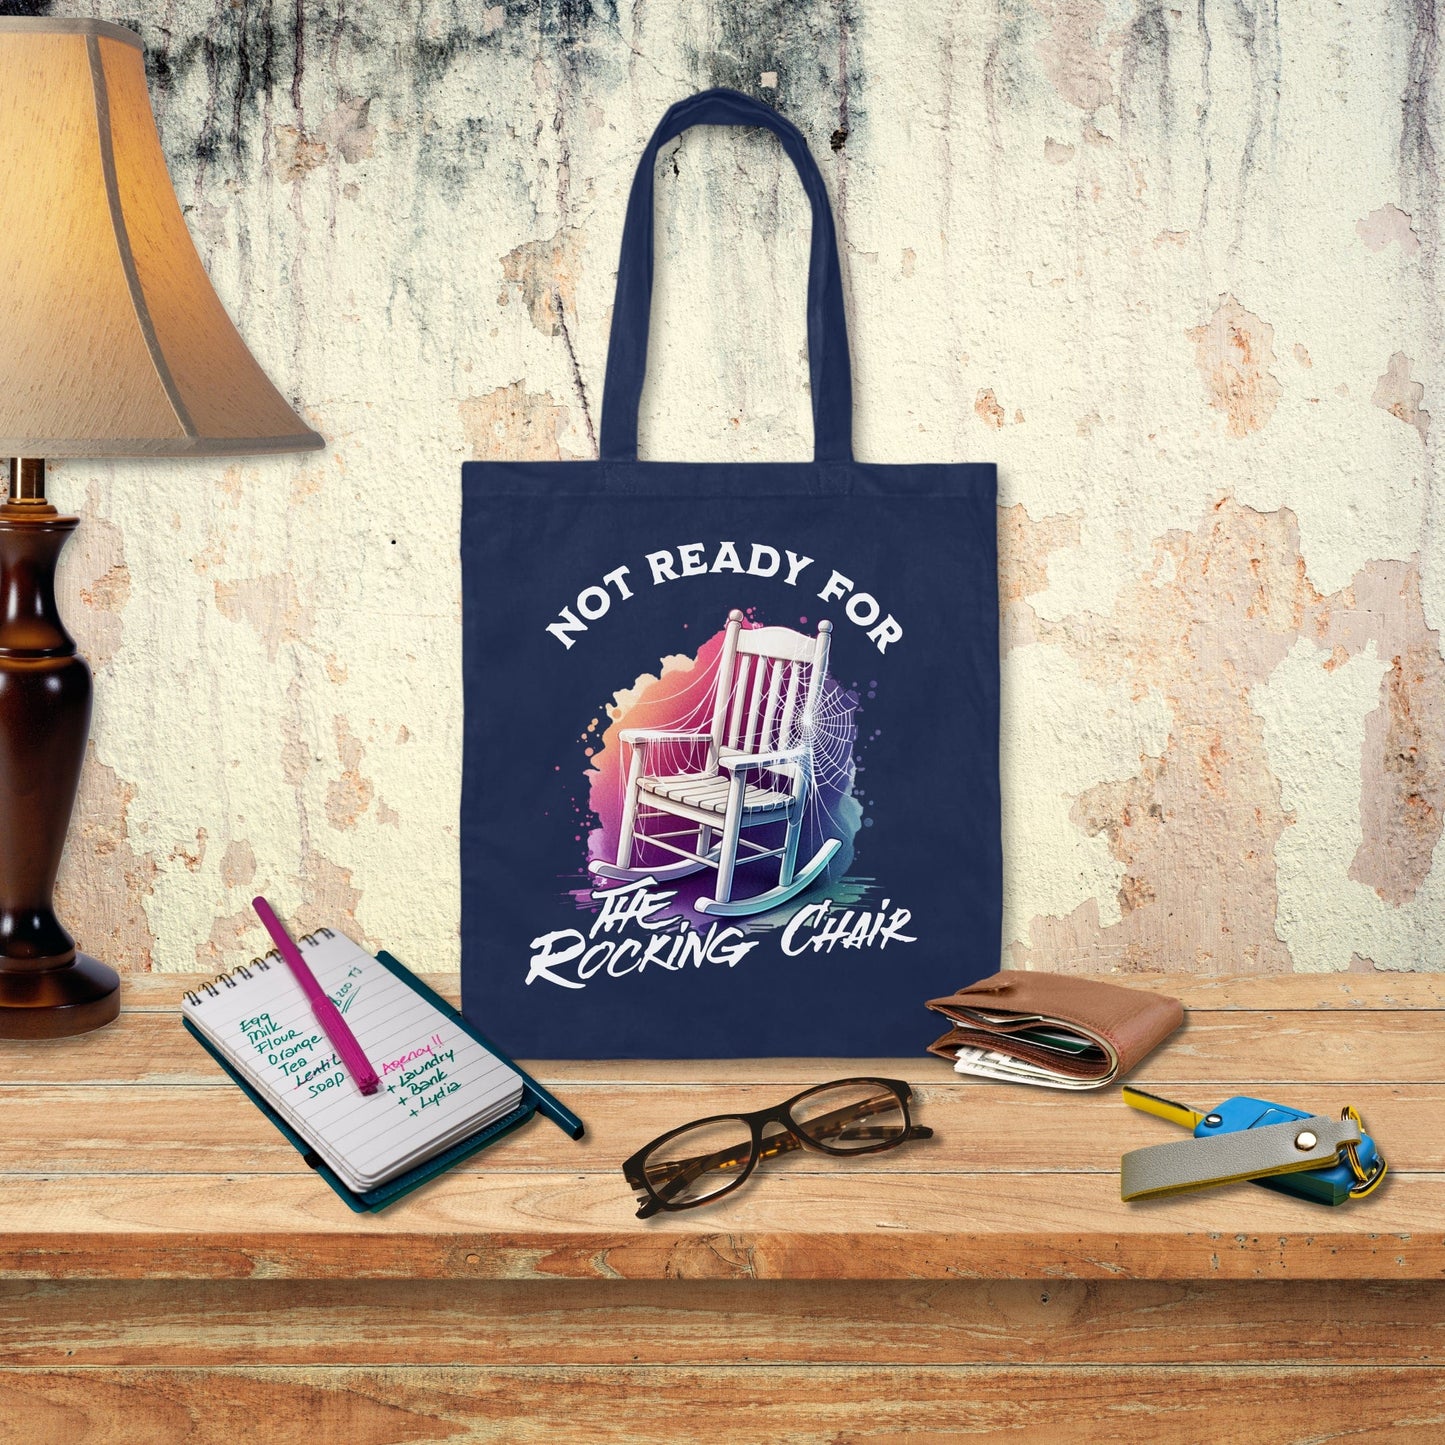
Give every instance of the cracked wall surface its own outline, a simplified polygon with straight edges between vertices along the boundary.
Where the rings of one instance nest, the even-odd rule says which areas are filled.
[[[1040,968],[1262,972],[1440,968],[1445,868],[1434,865],[1445,809],[1445,556],[1434,499],[1442,380],[1439,26],[1433,2],[993,0],[898,5],[879,0],[593,0],[209,5],[138,0],[123,16],[142,32],[162,140],[187,219],[217,289],[253,350],[329,446],[303,458],[56,464],[52,493],[85,521],[63,565],[64,612],[97,671],[97,717],[60,889],[64,915],[85,948],[130,969],[190,970],[234,963],[259,942],[247,899],[262,889],[292,918],[336,924],[427,969],[456,965],[460,751],[459,464],[468,457],[567,458],[593,455],[620,224],[635,157],[667,104],[710,83],[732,84],[777,104],[808,134],[834,197],[849,293],[861,458],[1000,463],[1007,960]],[[802,305],[808,219],[800,188],[772,142],[711,128],[666,147],[657,178],[658,281],[641,447],[650,457],[799,458],[810,454]],[[117,16],[95,5],[55,3],[53,14]]]

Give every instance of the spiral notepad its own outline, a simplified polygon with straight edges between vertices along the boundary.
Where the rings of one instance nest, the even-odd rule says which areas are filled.
[[[237,968],[185,994],[184,1017],[279,1117],[357,1194],[367,1193],[444,1152],[519,1108],[523,1094],[523,1076],[486,1048],[451,1016],[344,935],[323,928],[298,940],[309,967],[343,1015],[382,1081],[378,1093],[366,1097],[358,1091],[313,1015],[301,987],[275,952]]]

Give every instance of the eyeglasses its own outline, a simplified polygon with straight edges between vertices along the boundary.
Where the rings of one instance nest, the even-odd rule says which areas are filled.
[[[711,1202],[741,1186],[759,1162],[804,1147],[839,1156],[883,1151],[910,1140],[932,1137],[932,1129],[911,1124],[908,1106],[912,1088],[904,1081],[876,1078],[855,1078],[818,1085],[771,1109],[705,1118],[662,1135],[627,1160],[621,1168],[639,1200],[637,1218],[647,1218],[663,1210],[680,1210]],[[764,1132],[771,1124],[777,1131],[764,1138]]]

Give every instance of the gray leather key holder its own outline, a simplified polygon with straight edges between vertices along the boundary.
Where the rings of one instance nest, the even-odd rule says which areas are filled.
[[[1214,1136],[1180,1140],[1130,1151],[1121,1159],[1121,1198],[1126,1201],[1158,1197],[1247,1180],[1312,1169],[1333,1162],[1345,1146],[1359,1143],[1362,1135],[1356,1121],[1312,1116],[1283,1123]]]

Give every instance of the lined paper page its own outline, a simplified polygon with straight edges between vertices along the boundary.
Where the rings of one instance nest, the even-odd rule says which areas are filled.
[[[186,1013],[352,1188],[364,1192],[511,1111],[521,1097],[521,1078],[351,940],[324,929],[301,949],[316,977],[341,1012],[382,1080],[379,1092],[370,1097],[361,1095],[316,1021],[303,992],[284,962],[272,955],[267,968],[217,983],[215,995],[203,989],[184,1005]]]

